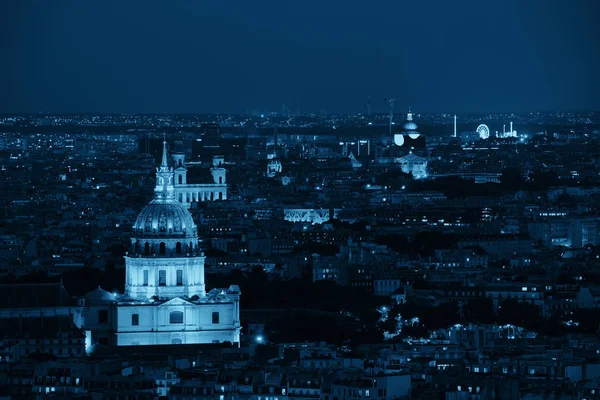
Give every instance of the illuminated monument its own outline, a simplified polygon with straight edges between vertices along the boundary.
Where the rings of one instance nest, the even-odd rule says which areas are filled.
[[[214,289],[206,294],[204,276],[204,255],[198,248],[197,228],[188,209],[175,198],[174,172],[167,162],[166,142],[164,142],[162,162],[156,173],[156,182],[154,198],[142,211],[134,224],[130,250],[126,256],[126,278],[124,294],[111,294],[99,288],[85,296],[85,329],[91,332],[91,343],[103,343],[121,346],[138,345],[194,344],[230,342],[239,344],[240,328],[239,311],[240,289],[235,284],[227,289]]]
[[[413,114],[409,108],[406,121],[403,127],[403,131],[394,135],[394,143],[396,146],[396,152],[403,155],[394,159],[394,163],[398,165],[404,173],[411,173],[415,179],[421,179],[427,177],[427,159],[414,153],[424,154],[426,151],[426,137],[417,130],[418,126],[413,120]]]
[[[415,150],[419,151],[426,149],[426,136],[422,134],[417,130],[419,128],[413,119],[413,114],[410,109],[408,110],[406,121],[403,126],[403,130],[401,132],[394,134],[394,143],[399,150],[404,151],[405,154]]]
[[[192,202],[217,201],[227,199],[227,194],[226,171],[224,167],[224,156],[214,155],[212,161],[212,166],[210,170],[213,179],[213,183],[199,183],[191,184],[187,182],[187,167],[185,161],[185,156],[183,152],[173,154],[173,159],[175,167],[174,172],[174,195],[176,200],[183,204],[186,208],[190,208]]]
[[[267,171],[266,173],[268,178],[274,178],[276,175],[281,173],[283,168],[282,167],[281,161],[277,158],[276,159],[275,154],[270,154],[267,156],[268,162],[267,167]]]

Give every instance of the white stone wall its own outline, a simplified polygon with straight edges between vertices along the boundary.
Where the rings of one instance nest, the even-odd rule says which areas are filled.
[[[125,294],[130,297],[135,299],[146,300],[154,296],[170,298],[177,297],[191,297],[196,295],[202,298],[205,294],[204,269],[205,257],[200,256],[196,257],[157,257],[151,258],[145,257],[141,258],[129,257],[125,257],[126,261],[126,281]],[[164,270],[166,274],[166,286],[159,285],[159,271]],[[182,270],[182,285],[177,285],[177,271]],[[145,286],[144,277],[144,271],[148,271],[148,284]]]
[[[175,197],[177,201],[189,207],[190,203],[197,202],[227,200],[227,184],[188,184],[186,185],[175,185]]]
[[[221,155],[213,157],[211,172],[214,183],[198,184],[187,184],[187,171],[185,162],[185,158],[183,154],[173,154],[174,167],[174,175],[175,197],[177,201],[189,207],[190,203],[195,202],[227,200],[226,169],[223,167],[224,163],[224,159]]]
[[[133,345],[174,344],[172,339],[180,339],[182,344],[189,343],[208,343],[230,341],[234,343],[239,341],[240,330],[237,301],[222,303],[193,304],[181,299],[175,299],[157,306],[152,304],[140,305],[130,305],[122,304],[118,306],[117,333],[117,345]],[[174,311],[179,311],[183,313],[183,323],[170,324],[170,314]],[[139,325],[132,325],[132,314],[138,314]],[[213,323],[213,312],[219,312],[219,323]]]
[[[174,170],[174,184],[175,186],[182,185],[186,185],[187,183],[187,171],[185,168],[181,167]]]
[[[217,168],[211,168],[211,173],[213,177],[214,183],[217,184],[221,185],[222,184],[226,184],[226,171],[223,167],[219,167]]]

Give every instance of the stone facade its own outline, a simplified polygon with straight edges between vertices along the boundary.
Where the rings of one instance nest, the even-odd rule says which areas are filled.
[[[157,170],[155,197],[140,213],[134,225],[130,249],[125,257],[126,267],[125,294],[109,293],[99,288],[89,293],[82,299],[84,326],[88,336],[88,345],[99,344],[124,346],[143,345],[199,344],[228,342],[239,343],[240,339],[239,301],[241,292],[238,286],[233,285],[226,289],[214,289],[206,293],[204,275],[205,256],[198,249],[197,228],[185,203],[175,200],[178,193],[175,182],[182,182],[185,188],[186,182],[183,155],[174,155],[175,170],[168,166],[165,142],[161,166]],[[226,175],[217,157],[217,163],[213,167],[213,175],[223,182]]]
[[[216,201],[227,200],[227,194],[226,171],[224,167],[224,160],[222,156],[214,156],[212,161],[211,174],[213,179],[213,183],[188,184],[187,179],[187,168],[185,162],[185,156],[181,153],[173,154],[174,166],[174,183],[175,199],[188,208],[189,208],[192,202]]]

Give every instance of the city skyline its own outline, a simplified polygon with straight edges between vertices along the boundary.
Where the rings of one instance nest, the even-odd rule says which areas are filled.
[[[0,80],[5,89],[0,97],[1,113],[118,113],[169,114],[240,113],[256,110],[280,112],[284,106],[289,110],[305,112],[366,113],[369,96],[372,114],[388,112],[384,98],[397,97],[397,113],[410,105],[420,112],[469,113],[559,111],[591,111],[600,109],[600,101],[593,95],[600,86],[600,79],[594,72],[600,64],[600,54],[594,46],[598,31],[592,20],[600,6],[595,2],[582,0],[576,8],[564,2],[496,2],[492,4],[464,1],[450,5],[442,2],[385,4],[369,9],[356,2],[291,5],[273,3],[224,5],[180,2],[176,8],[156,2],[98,3],[56,2],[49,8],[37,2],[3,3],[1,46],[6,56]]]

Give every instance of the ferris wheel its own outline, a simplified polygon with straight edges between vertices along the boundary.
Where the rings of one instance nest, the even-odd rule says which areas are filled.
[[[477,127],[476,132],[478,134],[481,139],[485,139],[489,138],[490,134],[490,131],[487,125],[483,124],[481,124]]]

